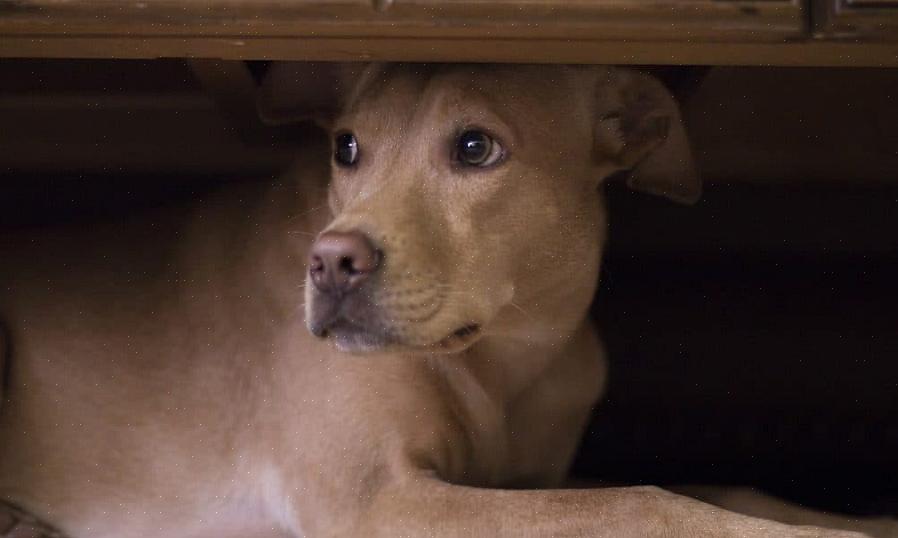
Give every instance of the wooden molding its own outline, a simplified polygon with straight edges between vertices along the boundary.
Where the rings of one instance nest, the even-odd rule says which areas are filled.
[[[824,0],[814,3],[814,34],[817,38],[861,40],[866,41],[898,41],[898,1],[892,0]]]
[[[0,0],[0,57],[115,58],[188,57],[218,59],[274,59],[356,61],[429,61],[731,65],[898,66],[898,42],[888,42],[889,31],[883,30],[863,42],[819,39],[823,36],[838,35],[831,17],[818,13],[817,39],[812,38],[805,0],[235,0]],[[860,11],[859,2],[878,4],[874,11],[892,13],[881,0],[819,0],[826,3],[847,2]]]
[[[461,40],[439,39],[262,38],[258,39],[210,38],[138,38],[0,37],[0,57],[69,58],[216,58],[242,60],[262,59],[336,61],[425,61],[660,65],[727,65],[853,67],[898,67],[898,44],[829,42],[793,42],[778,44],[749,43],[737,44],[624,41],[473,39]]]
[[[581,39],[663,41],[718,40],[746,42],[773,42],[801,36],[806,31],[801,3],[797,0],[385,0],[67,0],[0,0],[0,35],[32,36],[157,37],[163,36],[253,38],[299,37],[531,39]]]

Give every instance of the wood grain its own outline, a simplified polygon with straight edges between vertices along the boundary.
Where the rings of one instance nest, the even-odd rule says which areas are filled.
[[[888,24],[872,23],[875,29],[865,33],[859,24],[861,12],[888,15],[897,11],[876,0],[877,7],[870,7],[868,0],[829,0],[304,0],[0,0],[0,57],[87,58],[139,58],[182,57],[224,59],[263,59],[575,63],[898,67],[898,42]],[[814,34],[811,30],[807,1],[816,1]],[[856,29],[845,35],[846,24]],[[842,8],[832,2],[849,2]]]
[[[815,22],[814,33],[818,38],[872,41],[887,41],[898,42],[898,1],[892,0],[816,0],[814,7]]]
[[[489,38],[624,39],[688,41],[698,39],[771,42],[800,36],[806,31],[800,1],[791,0],[732,1],[728,0],[373,0],[68,0],[0,0],[0,35],[133,36],[204,36],[257,37],[364,37]]]
[[[895,44],[830,42],[793,42],[778,44],[746,43],[735,44],[628,41],[475,39],[458,40],[438,39],[264,38],[185,38],[163,37],[154,38],[114,37],[103,38],[85,37],[4,37],[0,38],[0,57],[71,58],[171,58],[188,57],[250,60],[263,59],[335,61],[423,61],[663,65],[712,65],[898,67],[898,48]]]

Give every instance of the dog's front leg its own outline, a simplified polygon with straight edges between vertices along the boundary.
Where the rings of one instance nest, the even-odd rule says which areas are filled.
[[[735,512],[796,525],[820,525],[832,528],[860,531],[876,538],[898,538],[898,521],[889,517],[869,518],[859,518],[816,511],[767,495],[750,488],[740,488],[709,486],[689,486],[676,488],[676,491]]]
[[[9,355],[11,354],[10,347],[11,347],[10,340],[6,335],[6,328],[0,319],[0,408],[2,408],[5,400],[5,390],[7,385],[9,372]]]
[[[674,538],[678,537],[701,538],[751,538],[774,537],[861,538],[864,534],[811,527],[792,526],[737,514],[653,487],[614,488],[583,490],[509,490],[483,489],[449,484],[422,473],[384,487],[372,500],[365,512],[354,524],[338,533],[342,536],[471,538],[484,536],[503,537]]]

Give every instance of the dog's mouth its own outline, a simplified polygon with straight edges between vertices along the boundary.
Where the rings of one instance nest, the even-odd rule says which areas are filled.
[[[421,345],[404,343],[401,338],[395,336],[388,330],[374,330],[341,318],[326,326],[312,332],[318,337],[332,340],[340,351],[360,353],[383,351],[420,351],[434,353],[457,353],[469,347],[482,336],[482,328],[480,324],[474,323],[465,324],[444,337],[430,344]]]
[[[393,338],[384,331],[376,331],[368,329],[361,325],[356,324],[341,317],[327,326],[312,331],[314,335],[324,339],[331,339],[335,344],[338,350],[349,352],[371,352],[386,348],[393,343]]]
[[[424,347],[431,350],[449,353],[460,351],[468,347],[482,336],[482,330],[480,325],[475,323],[470,323],[461,327],[435,343]]]
[[[314,296],[309,299],[311,307],[307,308],[307,327],[314,336],[332,341],[339,351],[359,353],[388,351],[392,352],[457,353],[469,347],[483,336],[483,324],[466,317],[461,318],[463,322],[456,322],[455,329],[447,332],[434,331],[432,316],[417,320],[396,319],[372,302],[368,296],[361,294],[353,294],[343,298],[336,299],[326,296]]]

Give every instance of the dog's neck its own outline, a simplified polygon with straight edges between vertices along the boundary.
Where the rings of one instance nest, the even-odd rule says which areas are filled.
[[[512,399],[538,382],[544,372],[554,363],[567,357],[566,349],[585,321],[587,304],[582,308],[577,308],[561,297],[559,303],[569,305],[569,309],[562,315],[550,316],[537,313],[531,314],[516,307],[506,307],[507,312],[500,313],[503,318],[511,320],[507,327],[502,328],[495,334],[487,334],[464,354],[465,360],[485,386],[491,388],[491,392],[504,394],[505,398]],[[556,313],[561,310],[549,309]]]

